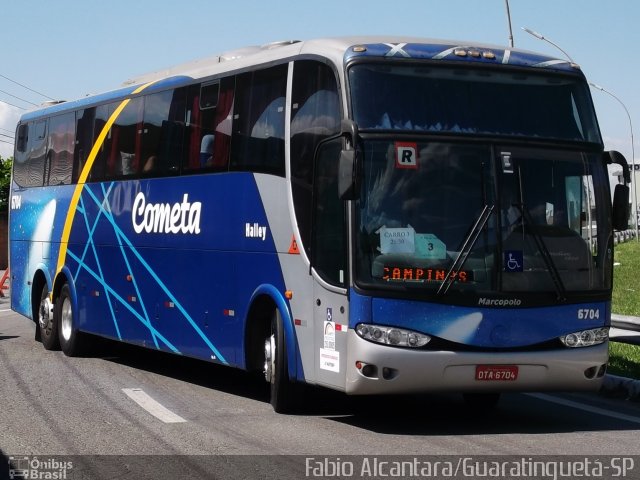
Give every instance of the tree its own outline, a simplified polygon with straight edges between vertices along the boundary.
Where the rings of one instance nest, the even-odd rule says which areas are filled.
[[[13,161],[13,157],[9,157],[8,159],[3,159],[0,155],[0,212],[6,212],[8,208],[11,177],[12,165]]]

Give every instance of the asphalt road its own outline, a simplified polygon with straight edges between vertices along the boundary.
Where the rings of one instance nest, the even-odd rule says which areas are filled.
[[[101,458],[76,456],[76,473],[83,464],[87,476],[66,478],[121,478],[118,464],[134,470],[136,461],[143,463],[150,458],[159,470],[152,478],[175,478],[172,468],[193,478],[305,478],[305,457],[364,455],[574,455],[617,456],[640,455],[640,404],[619,399],[583,394],[505,394],[498,409],[486,415],[469,411],[458,396],[422,396],[362,399],[317,389],[307,389],[304,406],[296,415],[278,415],[272,411],[265,382],[236,370],[103,341],[89,358],[68,358],[61,352],[49,352],[33,340],[34,326],[30,321],[8,310],[7,304],[0,306],[0,454],[9,459],[72,455],[77,456],[110,455],[111,463],[104,476],[94,467]],[[164,457],[131,457],[123,461],[121,455]],[[272,469],[273,477],[264,474],[264,468]],[[5,462],[0,457],[0,478]],[[640,476],[640,458],[635,467]]]

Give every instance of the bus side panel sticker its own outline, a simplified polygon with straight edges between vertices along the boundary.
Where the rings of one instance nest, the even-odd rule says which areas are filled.
[[[335,323],[331,321],[324,321],[324,349],[327,350],[331,350],[331,351],[335,350],[335,333],[336,329],[335,327]]]
[[[340,353],[337,351],[324,349],[320,349],[320,369],[331,371],[339,374],[340,368],[339,369],[340,362]]]

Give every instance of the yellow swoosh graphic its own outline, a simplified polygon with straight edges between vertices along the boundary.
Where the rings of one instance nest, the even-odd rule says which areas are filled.
[[[56,271],[56,278],[65,264],[69,238],[78,203],[83,189],[92,167],[110,129],[115,121],[131,99],[126,99],[119,104],[106,123],[97,138],[81,172],[70,202],[61,238],[61,242]],[[131,93],[138,94],[149,86],[156,82],[154,81],[141,86]]]

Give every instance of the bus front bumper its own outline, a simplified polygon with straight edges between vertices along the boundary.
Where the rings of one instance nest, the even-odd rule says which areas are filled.
[[[602,383],[608,357],[608,343],[589,347],[519,352],[466,352],[415,350],[404,348],[397,348],[373,343],[359,337],[351,328],[348,332],[348,348],[345,392],[352,395],[433,392],[492,392],[515,391],[594,391],[599,389]],[[500,377],[494,381],[493,376]]]

